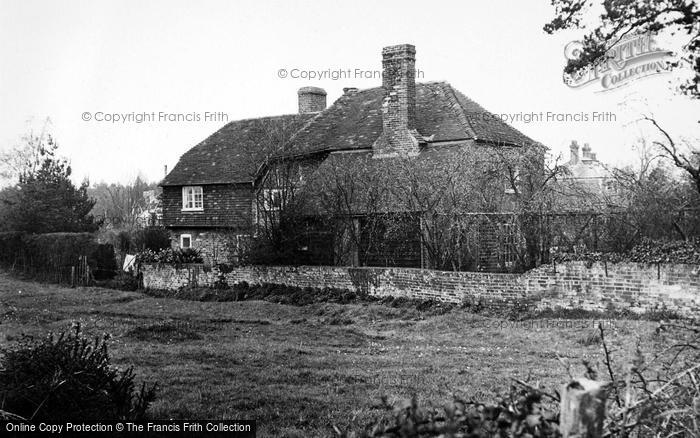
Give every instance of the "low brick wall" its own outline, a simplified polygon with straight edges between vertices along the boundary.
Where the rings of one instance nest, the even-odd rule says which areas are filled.
[[[238,267],[225,274],[220,273],[217,268],[207,269],[202,265],[188,265],[178,268],[170,266],[146,265],[141,267],[145,287],[156,289],[176,289],[192,285],[211,286],[221,274],[229,285],[245,281],[251,284],[275,283],[301,287],[326,287],[346,289],[378,296],[390,296],[426,299],[433,299],[450,302],[479,301],[486,305],[500,305],[519,302],[528,303],[540,308],[579,308],[588,310],[625,309],[641,312],[664,308],[690,316],[700,316],[700,266],[690,265],[622,263],[606,265],[602,263],[568,262],[555,267],[548,265],[520,274],[505,274],[437,271],[406,268],[363,268],[316,266],[280,267],[254,266]]]
[[[683,264],[607,263],[568,262],[556,265],[556,270],[551,266],[544,266],[523,274],[523,280],[529,293],[539,294],[539,308],[561,307],[568,308],[581,308],[589,310],[603,310],[609,307],[642,312],[664,308],[690,316],[700,316],[700,266]]]

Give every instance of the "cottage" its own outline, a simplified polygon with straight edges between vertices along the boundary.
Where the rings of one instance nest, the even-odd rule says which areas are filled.
[[[344,94],[327,108],[325,90],[308,86],[298,90],[299,114],[233,121],[185,153],[161,184],[163,188],[163,224],[171,230],[174,246],[199,248],[212,262],[235,261],[242,253],[249,238],[259,232],[260,226],[278,221],[282,209],[292,197],[304,195],[304,217],[331,217],[343,226],[319,226],[318,221],[303,222],[309,237],[298,249],[309,253],[308,263],[439,267],[456,261],[454,257],[447,261],[430,246],[430,233],[441,234],[446,228],[441,218],[465,217],[477,213],[499,220],[470,221],[457,233],[480,234],[478,239],[502,250],[517,240],[504,217],[513,212],[513,199],[526,189],[523,181],[536,175],[543,160],[543,147],[490,113],[446,82],[415,83],[415,47],[405,44],[382,49],[383,86],[369,89],[344,88]],[[497,258],[482,250],[480,255],[469,254],[474,268],[485,269],[494,262],[504,269],[514,256],[501,253]],[[387,218],[397,218],[402,227],[389,238]],[[505,236],[485,238],[489,227],[507,231]]]

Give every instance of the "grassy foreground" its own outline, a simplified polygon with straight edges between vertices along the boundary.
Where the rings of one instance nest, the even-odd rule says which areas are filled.
[[[334,424],[341,429],[365,424],[385,414],[378,402],[384,394],[390,403],[401,401],[416,393],[422,403],[440,405],[454,394],[487,402],[509,387],[512,377],[553,389],[568,381],[567,363],[573,376],[583,373],[582,361],[601,362],[602,354],[596,333],[597,320],[530,320],[515,322],[474,315],[458,309],[442,315],[374,304],[320,304],[298,307],[259,301],[225,302],[200,302],[150,297],[138,292],[126,292],[97,288],[71,288],[21,281],[0,273],[0,345],[9,345],[23,335],[42,337],[49,331],[61,331],[80,320],[86,334],[110,333],[113,364],[123,367],[134,365],[138,378],[159,382],[162,389],[152,408],[153,418],[257,419],[259,436],[292,437],[331,436]],[[620,361],[629,355],[639,339],[644,346],[657,325],[648,321],[604,321],[608,343]]]

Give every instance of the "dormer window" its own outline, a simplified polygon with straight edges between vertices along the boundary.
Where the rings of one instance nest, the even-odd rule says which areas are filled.
[[[184,186],[182,189],[182,197],[183,201],[182,208],[183,211],[203,211],[203,190],[202,186]]]

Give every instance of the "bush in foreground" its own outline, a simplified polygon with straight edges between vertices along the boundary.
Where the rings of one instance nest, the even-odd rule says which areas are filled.
[[[32,421],[55,422],[70,420],[79,420],[84,422],[141,420],[145,418],[147,409],[156,396],[156,385],[148,386],[144,383],[138,392],[135,388],[133,368],[121,371],[111,366],[106,343],[106,336],[89,339],[82,335],[80,325],[76,324],[72,331],[64,332],[57,337],[52,334],[40,342],[27,341],[14,348],[0,348],[0,400],[6,413]]]

